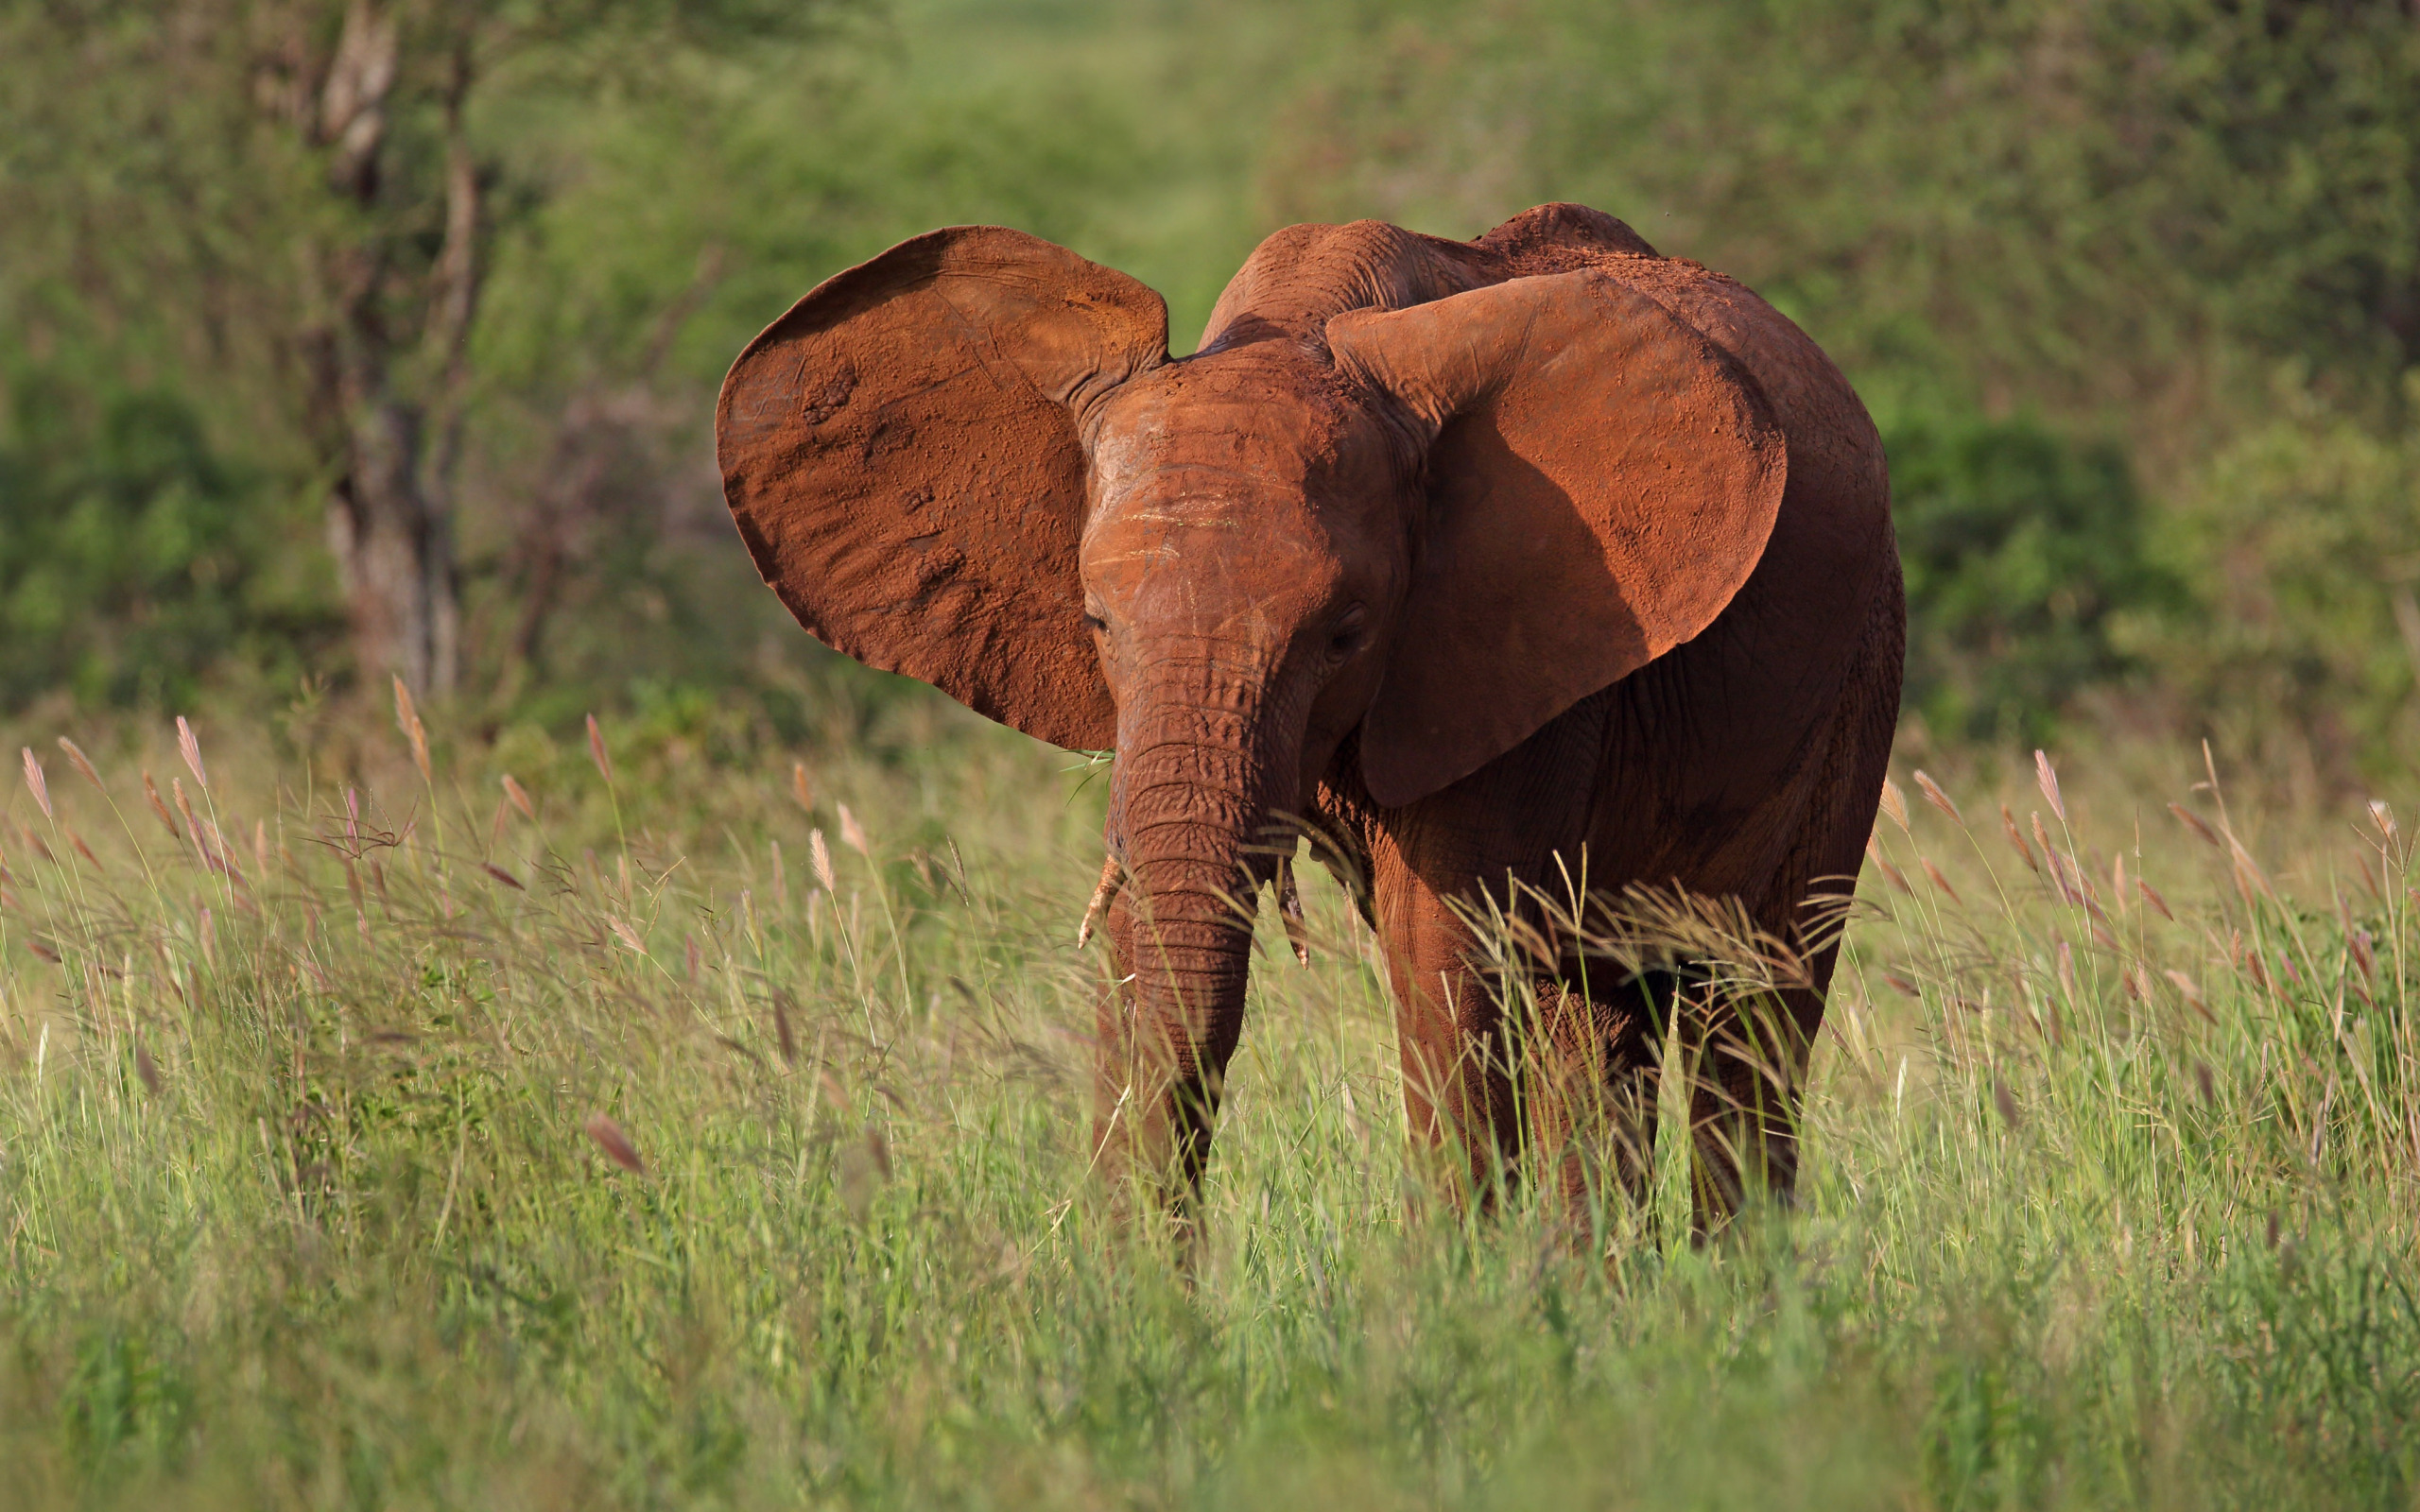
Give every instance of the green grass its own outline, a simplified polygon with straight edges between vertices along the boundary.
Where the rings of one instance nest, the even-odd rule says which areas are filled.
[[[1975,837],[1923,802],[1878,836],[1907,892],[1874,867],[1815,1071],[1804,1201],[1692,1247],[1670,1139],[1653,1208],[1579,1239],[1552,1208],[1411,1222],[1389,1010],[1367,944],[1322,877],[1306,890],[1320,942],[1307,971],[1266,940],[1190,1286],[1106,1230],[1087,1179],[1086,1034],[1098,964],[1070,947],[1097,859],[1099,788],[1059,756],[915,698],[807,760],[812,812],[794,796],[790,754],[729,730],[609,726],[612,792],[578,743],[514,729],[484,747],[440,736],[426,783],[399,738],[338,721],[270,740],[204,726],[205,793],[159,730],[93,744],[120,821],[40,730],[54,820],[15,785],[0,838],[0,1458],[10,1506],[1950,1506],[2408,1504],[2414,1495],[2420,1323],[2411,1290],[2420,1092],[2408,851],[2354,810],[2266,830],[2236,859],[2164,814],[2170,796],[2220,827],[2212,797],[2069,779],[2066,825],[2025,775],[1952,783]],[[139,768],[180,778],[240,882],[170,837],[141,798]],[[1998,833],[2003,795],[2078,868],[2070,902]],[[622,1170],[587,1129],[597,1114],[628,1133],[645,1170]],[[535,796],[536,823],[499,801],[508,770]]]

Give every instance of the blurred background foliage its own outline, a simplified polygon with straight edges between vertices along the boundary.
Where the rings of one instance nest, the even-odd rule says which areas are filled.
[[[1706,0],[1700,4],[1328,0],[869,0],[821,6],[552,0],[465,9],[443,0],[0,0],[0,700],[165,705],[209,690],[372,682],[328,529],[328,494],[359,469],[359,396],[330,387],[314,352],[375,350],[377,391],[420,427],[422,494],[445,521],[459,607],[458,696],[475,710],[562,722],[592,703],[762,709],[776,731],[898,697],[895,683],[831,666],[758,591],[719,511],[707,426],[720,369],[752,333],[821,277],[934,224],[1003,221],[1132,272],[1168,295],[1181,351],[1253,243],[1288,221],[1374,215],[1461,237],[1546,199],[1582,200],[1627,218],[1660,248],[1736,273],[1805,325],[1858,382],[1890,443],[1911,597],[1910,714],[1932,740],[2009,739],[2111,723],[2277,748],[2346,783],[2411,748],[2420,653],[2420,18],[2401,0]],[[398,38],[377,182],[326,193],[353,164],[327,91],[382,16]],[[476,252],[476,304],[447,346],[444,299],[463,248]]]

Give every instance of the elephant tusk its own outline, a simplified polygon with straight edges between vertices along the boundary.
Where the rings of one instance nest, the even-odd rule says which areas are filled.
[[[1279,859],[1276,874],[1279,912],[1288,939],[1298,962],[1305,968],[1309,965],[1308,940],[1302,904],[1290,859]]]
[[[1077,947],[1080,951],[1087,944],[1095,929],[1121,888],[1121,867],[1116,857],[1113,855],[1106,859],[1101,875],[1085,911],[1077,935]]]

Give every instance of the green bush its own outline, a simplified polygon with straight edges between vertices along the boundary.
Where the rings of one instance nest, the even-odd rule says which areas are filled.
[[[188,699],[205,671],[232,655],[270,671],[290,667],[328,644],[338,626],[329,603],[287,580],[298,553],[290,542],[312,538],[307,520],[262,476],[229,464],[210,447],[192,407],[169,393],[134,391],[107,401],[89,418],[72,413],[52,386],[29,380],[14,385],[17,401],[9,434],[0,441],[0,706],[11,707],[61,689],[84,704],[162,703]]]
[[[2135,664],[2118,632],[2127,612],[2171,610],[2182,602],[2181,586],[2147,556],[2143,501],[2125,453],[2112,443],[2075,444],[2031,419],[1965,418],[1909,417],[1886,426],[1896,524],[1909,597],[1910,633],[1906,702],[1942,734],[2043,741],[2060,710],[2083,688],[2121,676]]]

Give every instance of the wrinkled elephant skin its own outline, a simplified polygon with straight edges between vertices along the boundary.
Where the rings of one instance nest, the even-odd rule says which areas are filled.
[[[1778,1054],[1714,1034],[1695,1102],[1703,1202],[1728,1207],[1756,1179],[1786,1194],[1795,1175],[1795,1095],[1834,965],[1820,905],[1850,886],[1876,804],[1900,693],[1904,611],[1881,443],[1845,379],[1798,329],[1736,281],[1656,252],[1611,216],[1549,204],[1464,244],[1373,222],[1288,228],[1266,240],[1227,287],[1193,356],[1168,357],[1164,303],[1137,282],[1003,228],[951,228],[913,239],[820,285],[747,348],[724,385],[717,428],[728,503],[762,574],[810,633],[869,664],[928,680],[981,713],[1060,746],[1116,751],[1099,897],[1115,972],[1100,1006],[1097,1137],[1103,1166],[1148,1181],[1181,1214],[1206,1162],[1223,1071],[1241,1029],[1253,898],[1286,871],[1300,833],[1354,891],[1390,962],[1413,1133],[1482,1179],[1528,1138],[1505,1049],[1505,992],[1474,964],[1464,909],[1488,898],[1518,913],[1521,886],[1615,895],[1634,885],[1733,901],[1758,927],[1804,947],[1807,972],[1785,991]],[[1537,985],[1609,1087],[1646,1085],[1660,1030],[1643,980],[1589,983],[1560,968]]]

